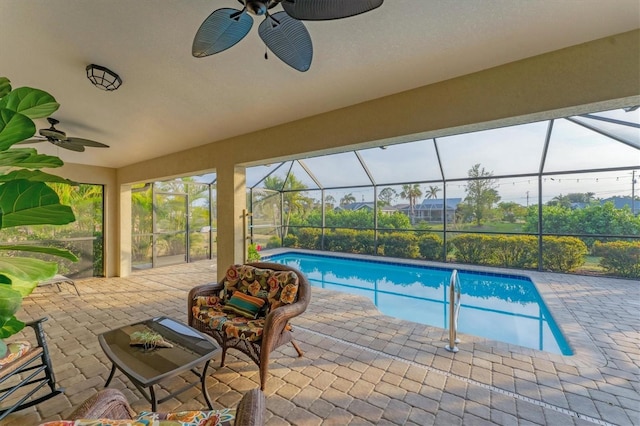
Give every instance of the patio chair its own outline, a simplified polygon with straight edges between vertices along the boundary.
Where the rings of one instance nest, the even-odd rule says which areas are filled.
[[[20,348],[15,354],[15,359],[0,367],[0,404],[13,397],[11,405],[1,405],[0,410],[0,421],[11,413],[45,401],[63,392],[62,388],[57,388],[42,324],[48,318],[44,318],[25,324],[35,332],[37,346],[31,347],[29,342],[19,342]],[[38,392],[44,388],[46,393]]]
[[[281,264],[264,262],[256,262],[242,265],[233,265],[227,270],[226,277],[219,282],[197,286],[190,291],[188,297],[188,324],[193,327],[213,337],[222,347],[221,368],[224,364],[227,349],[232,348],[245,354],[258,365],[260,372],[261,390],[265,389],[270,353],[290,341],[299,356],[304,355],[294,340],[291,326],[289,320],[305,311],[310,301],[311,294],[310,285],[306,277],[296,269]]]
[[[193,423],[221,426],[261,426],[265,424],[266,418],[266,402],[264,394],[258,388],[245,393],[236,407],[227,409],[203,411],[188,411],[169,413],[142,412],[137,414],[132,409],[123,393],[116,389],[103,389],[83,402],[68,416],[69,420],[55,421],[41,424],[45,426],[101,425],[122,424],[127,420],[138,421],[134,424],[195,424]]]

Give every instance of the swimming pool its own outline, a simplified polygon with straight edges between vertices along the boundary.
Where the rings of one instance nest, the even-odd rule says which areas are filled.
[[[307,276],[313,286],[361,295],[370,298],[382,313],[398,318],[443,328],[448,328],[448,287],[452,269],[418,266],[374,260],[363,260],[334,256],[289,252],[265,257],[264,260],[285,264],[297,268]],[[553,319],[533,283],[529,278],[522,276],[458,270],[462,292],[458,332],[564,355],[573,355],[572,350]]]

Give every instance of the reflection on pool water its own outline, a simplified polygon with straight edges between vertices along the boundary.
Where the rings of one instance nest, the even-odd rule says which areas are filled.
[[[290,265],[302,271],[309,279],[313,286],[365,296],[371,299],[382,313],[394,317],[443,328],[448,328],[448,287],[452,269],[417,266],[380,261],[360,260],[349,258],[292,252],[270,256],[264,260]],[[496,274],[458,270],[462,293],[458,332],[564,355],[573,355],[570,347],[549,312],[531,280],[524,276]]]

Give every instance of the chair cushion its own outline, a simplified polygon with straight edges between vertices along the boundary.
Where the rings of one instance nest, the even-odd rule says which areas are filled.
[[[232,425],[235,418],[235,408],[233,409],[228,409],[205,411],[188,411],[169,413],[142,412],[134,419],[121,420],[105,419],[80,419],[73,421],[65,420],[57,421],[53,421],[41,424],[40,426],[228,426]]]
[[[225,334],[229,338],[237,338],[253,342],[260,341],[262,336],[265,321],[264,317],[252,320],[234,313],[227,313],[223,311],[223,305],[219,304],[215,306],[196,305],[192,309],[194,318],[204,323],[211,329]]]
[[[222,310],[227,313],[240,315],[250,319],[255,319],[263,306],[267,302],[263,299],[236,291],[223,307]]]
[[[226,304],[232,296],[234,292],[239,291],[246,294],[263,299],[267,304],[263,310],[265,315],[279,306],[292,303],[296,300],[299,280],[297,275],[292,271],[276,271],[268,269],[262,269],[247,265],[233,265],[227,270],[224,282],[224,289],[222,293],[222,303]]]
[[[6,355],[2,358],[0,358],[0,368],[13,362],[19,359],[31,349],[31,343],[27,341],[16,341],[18,342],[8,343],[7,346],[7,351]]]
[[[232,426],[236,413],[236,409],[225,408],[221,410],[201,411],[182,411],[174,413],[156,413],[148,411],[144,411],[132,420],[94,419],[62,420],[53,421],[45,423],[41,423],[40,426],[179,426]]]
[[[224,409],[222,410],[200,411],[187,411],[167,413],[141,412],[138,416],[136,420],[141,421],[168,421],[177,422],[182,426],[215,426],[231,424],[235,417],[235,409]]]

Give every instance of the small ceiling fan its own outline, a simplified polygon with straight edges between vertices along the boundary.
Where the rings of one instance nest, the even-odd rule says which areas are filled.
[[[237,0],[244,6],[242,10],[227,8],[217,9],[202,23],[195,36],[192,48],[193,57],[201,58],[221,52],[235,45],[247,35],[253,24],[253,20],[248,14],[266,17],[259,27],[259,35],[267,47],[281,60],[296,70],[303,72],[310,68],[313,54],[313,48],[310,36],[302,21],[307,19],[311,21],[341,19],[370,11],[382,5],[383,0]],[[284,10],[270,15],[269,10],[281,4]]]
[[[71,137],[67,137],[66,133],[55,128],[55,125],[59,124],[58,120],[51,117],[46,119],[50,123],[51,127],[47,129],[40,129],[39,132],[42,138],[38,138],[38,137],[20,142],[17,144],[28,144],[48,141],[49,142],[59,147],[78,152],[84,152],[86,147],[108,148],[109,146],[105,144],[87,139]]]

